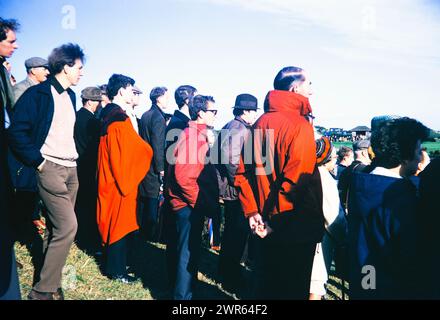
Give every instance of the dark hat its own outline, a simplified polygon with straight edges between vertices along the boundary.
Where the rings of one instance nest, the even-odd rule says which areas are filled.
[[[258,108],[258,102],[257,98],[252,95],[248,94],[241,94],[237,96],[235,104],[234,109],[253,110],[257,110]]]
[[[102,92],[100,88],[96,87],[85,87],[81,92],[81,98],[87,100],[98,101],[102,101]]]
[[[317,165],[321,165],[326,163],[330,161],[333,148],[333,144],[332,143],[328,137],[322,137],[316,140],[316,149]]]
[[[40,57],[34,57],[27,59],[25,62],[25,66],[27,69],[41,67],[48,67],[48,62],[47,60]]]
[[[354,142],[353,143],[353,150],[355,151],[364,149],[368,149],[370,146],[371,145],[370,140],[359,140]]]

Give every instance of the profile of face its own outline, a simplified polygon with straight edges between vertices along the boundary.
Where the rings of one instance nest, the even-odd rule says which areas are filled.
[[[406,160],[403,162],[401,171],[403,176],[408,177],[415,175],[417,172],[419,164],[422,160],[423,154],[422,145],[420,140],[418,140],[416,144],[416,147],[414,151],[414,158],[411,160]]]
[[[257,111],[255,110],[245,110],[242,116],[242,118],[247,124],[252,126],[254,124],[257,119]]]
[[[308,73],[303,72],[304,80],[299,82],[293,87],[293,91],[296,93],[301,95],[307,98],[309,98],[313,93],[311,86],[312,83],[309,78],[307,74]]]
[[[205,124],[209,127],[213,127],[216,119],[217,110],[215,108],[215,103],[211,102],[208,102],[207,110],[205,111],[203,111],[203,110],[199,112],[199,117],[202,121]]]
[[[422,151],[422,158],[418,165],[418,171],[422,171],[429,165],[430,161],[431,160],[427,151],[423,150]]]
[[[106,105],[110,103],[111,103],[111,102],[107,95],[105,94],[103,94],[101,95],[102,99],[101,104],[101,108],[105,108]]]
[[[120,88],[118,92],[118,94],[123,102],[128,105],[133,105],[134,96],[133,87],[132,85],[129,85],[125,88]]]
[[[335,169],[337,161],[337,152],[335,147],[333,147],[332,150],[330,161],[324,164],[325,168],[330,172],[331,172]]]
[[[31,69],[31,72],[34,76],[37,81],[37,82],[41,83],[47,80],[47,77],[50,73],[48,69],[44,67],[37,67]]]
[[[6,39],[0,41],[0,56],[7,58],[11,57],[16,49],[18,48],[18,46],[15,32],[9,29],[6,33]]]
[[[166,90],[165,94],[157,98],[157,104],[162,110],[166,110],[169,109],[171,101],[171,96],[168,90],[167,92]]]
[[[75,59],[75,64],[71,67],[67,65],[64,66],[64,72],[67,78],[71,85],[72,86],[76,86],[79,82],[83,74],[83,64],[81,60],[82,59]]]
[[[133,93],[132,104],[133,108],[137,106],[139,106],[140,102],[140,98],[141,94],[137,91],[133,89]]]

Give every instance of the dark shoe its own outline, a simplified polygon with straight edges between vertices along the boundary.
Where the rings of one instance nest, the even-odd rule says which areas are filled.
[[[112,280],[126,284],[130,284],[136,282],[138,279],[134,277],[128,275],[125,275],[121,276],[113,276],[109,278]]]
[[[28,299],[31,300],[55,300],[55,296],[54,298],[55,293],[43,292],[39,292],[32,289],[28,296]]]
[[[53,295],[53,299],[56,300],[65,300],[64,298],[64,294],[62,288],[59,288]]]

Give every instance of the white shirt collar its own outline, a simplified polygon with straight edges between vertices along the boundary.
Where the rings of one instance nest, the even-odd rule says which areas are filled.
[[[384,176],[401,179],[403,177],[390,170],[383,167],[377,167],[370,173],[372,174]]]

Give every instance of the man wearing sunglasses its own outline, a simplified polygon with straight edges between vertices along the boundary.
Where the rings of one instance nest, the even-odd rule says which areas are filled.
[[[171,228],[167,246],[167,258],[171,295],[174,300],[191,300],[193,296],[193,289],[197,282],[198,264],[204,216],[212,216],[219,213],[219,193],[215,168],[209,160],[208,128],[213,126],[216,118],[217,111],[214,107],[215,102],[213,98],[209,96],[197,95],[189,105],[189,110],[192,120],[180,136],[174,149],[174,158],[169,168],[165,190],[171,211]]]

